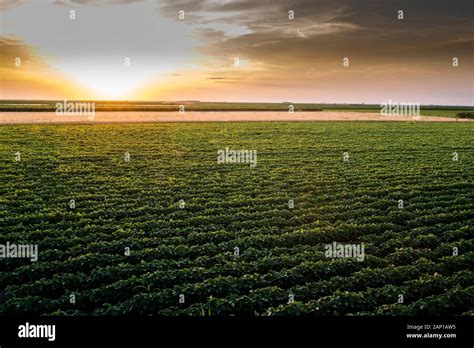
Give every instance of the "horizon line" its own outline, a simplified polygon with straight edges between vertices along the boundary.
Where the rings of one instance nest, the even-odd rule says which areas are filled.
[[[219,101],[197,100],[188,99],[176,100],[156,100],[114,99],[8,99],[0,98],[0,102],[12,101],[27,102],[27,101],[34,102],[51,102],[66,101],[75,102],[79,101],[88,102],[119,102],[123,103],[127,102],[132,103],[175,103],[179,102],[206,103],[217,103],[240,104],[299,104],[322,105],[380,105],[383,103],[371,103],[359,102],[355,103],[333,102],[309,102],[287,101],[274,102],[266,101],[261,101],[257,102],[251,101]],[[419,103],[420,107],[425,106],[448,107],[461,107],[474,108],[474,104],[470,105],[448,104],[423,104]],[[396,104],[408,103],[412,104],[417,102],[395,101],[390,99],[384,102],[391,102]]]

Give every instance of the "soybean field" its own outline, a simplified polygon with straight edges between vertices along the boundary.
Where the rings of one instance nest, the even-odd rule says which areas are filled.
[[[93,315],[216,316],[317,315],[474,315],[474,123],[403,122],[226,122],[218,123],[170,123],[70,125],[0,125],[0,243],[7,254],[7,245],[37,245],[37,260],[17,257],[0,257],[0,314]],[[218,161],[218,152],[227,151],[254,151],[256,162]],[[343,253],[328,255],[328,246],[337,245],[363,247],[361,259]]]

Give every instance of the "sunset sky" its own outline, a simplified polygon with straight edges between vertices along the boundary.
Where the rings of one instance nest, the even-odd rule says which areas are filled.
[[[262,0],[258,1],[162,0],[38,0],[34,1],[0,0],[0,99],[115,99],[138,100],[198,100],[205,101],[382,103],[390,99],[399,102],[418,102],[423,104],[474,105],[474,0],[410,0],[404,1],[386,0]],[[453,68],[453,56],[458,58],[459,66]],[[349,66],[343,67],[343,57],[349,58]],[[403,10],[404,19],[398,19],[398,10]],[[289,19],[289,11],[294,11],[294,19]],[[71,19],[71,10],[75,10],[75,19]],[[128,57],[131,66],[125,65]]]

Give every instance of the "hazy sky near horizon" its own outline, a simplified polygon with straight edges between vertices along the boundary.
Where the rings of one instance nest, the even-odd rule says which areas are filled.
[[[422,104],[474,105],[474,0],[253,0],[213,1],[207,0],[0,0],[0,99],[105,99],[234,101],[380,103],[390,100],[397,102],[418,102]],[[453,66],[453,57],[458,59],[458,66]],[[403,19],[399,19],[399,10],[403,10]],[[348,58],[348,66],[344,66],[344,58]],[[71,20],[71,9],[76,17]]]

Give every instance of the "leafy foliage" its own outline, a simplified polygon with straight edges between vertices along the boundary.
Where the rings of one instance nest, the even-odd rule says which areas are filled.
[[[24,313],[58,315],[125,315],[373,315],[468,314],[473,312],[474,253],[473,126],[469,123],[318,123],[236,123],[84,125],[16,125],[0,127],[0,242],[35,243],[39,246],[39,262],[22,259],[0,259],[0,314]],[[258,163],[255,169],[243,164],[218,165],[215,152],[226,147],[258,150]],[[365,243],[365,261],[325,258],[324,245],[336,241],[342,243]],[[344,150],[351,154],[348,162],[341,161]],[[14,162],[14,153],[21,152],[21,162]],[[70,293],[76,294],[76,304],[69,303]],[[404,209],[397,208],[399,198],[404,200]],[[123,161],[126,150],[131,156],[130,162]],[[72,198],[77,204],[73,210],[68,204]],[[459,161],[453,161],[452,153],[459,153]],[[287,206],[290,199],[294,199],[294,209]],[[238,258],[233,254],[236,246],[240,251]],[[181,199],[186,203],[183,209],[178,206]],[[184,303],[179,302],[180,293],[184,295]],[[398,303],[400,293],[405,299]]]

